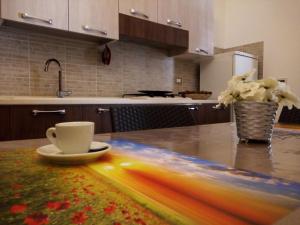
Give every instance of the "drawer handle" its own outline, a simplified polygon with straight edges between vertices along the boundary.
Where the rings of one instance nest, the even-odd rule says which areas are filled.
[[[182,23],[181,22],[177,22],[173,20],[169,19],[167,20],[167,24],[172,25],[174,25],[178,27],[182,27]]]
[[[132,15],[139,16],[144,18],[149,19],[149,16],[143,13],[138,11],[133,8],[131,8],[130,12]]]
[[[199,111],[199,107],[195,106],[196,107],[189,107],[188,109],[192,111]]]
[[[52,110],[48,111],[38,110],[33,110],[32,112],[33,116],[38,116],[40,114],[45,114],[50,113],[63,115],[66,114],[66,110],[64,109],[60,110]]]
[[[194,50],[198,53],[202,53],[200,52],[207,54],[208,55],[209,54],[208,51],[198,48],[197,48]]]
[[[109,110],[111,109],[99,108],[98,107],[97,112],[98,114],[102,114],[103,113],[111,111]]]
[[[107,36],[107,32],[105,31],[92,28],[91,27],[87,25],[83,25],[82,28],[83,30],[89,32],[100,33],[102,35]]]
[[[51,25],[53,24],[53,20],[51,19],[43,19],[31,16],[27,13],[20,13],[20,17],[25,20],[34,20],[38,21]]]
[[[222,106],[213,106],[212,109],[215,110],[225,110],[225,106],[221,105]]]

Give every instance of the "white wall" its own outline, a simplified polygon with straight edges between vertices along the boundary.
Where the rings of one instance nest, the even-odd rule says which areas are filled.
[[[228,48],[260,41],[264,41],[264,77],[271,76],[279,78],[287,78],[289,84],[296,93],[300,96],[300,0],[215,0],[215,14],[219,12],[219,16],[215,16],[216,38],[217,47]]]
[[[225,13],[226,1],[224,0],[214,0],[214,38],[215,38],[214,42],[215,46],[221,48],[225,48],[225,25],[226,27],[225,18]]]

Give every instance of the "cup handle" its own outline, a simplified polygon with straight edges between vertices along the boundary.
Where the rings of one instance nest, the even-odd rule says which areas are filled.
[[[56,145],[57,141],[56,140],[56,132],[55,134],[56,128],[52,127],[48,129],[47,128],[46,135],[46,136],[52,144]]]

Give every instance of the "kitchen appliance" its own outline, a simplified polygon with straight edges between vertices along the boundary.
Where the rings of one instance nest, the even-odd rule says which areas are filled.
[[[176,97],[176,94],[172,93],[172,91],[166,91],[150,90],[139,90],[138,93],[130,94],[125,94],[124,93],[123,98],[134,97],[148,97],[152,98],[155,97],[172,98]]]
[[[196,100],[207,100],[212,94],[212,92],[208,91],[186,91],[182,92],[179,92],[179,93],[182,97],[186,97]]]
[[[201,62],[200,67],[200,90],[208,90],[212,92],[210,99],[217,99],[220,93],[226,89],[228,81],[235,75],[241,75],[254,69],[256,70],[254,77],[249,78],[255,80],[257,79],[258,60],[256,56],[244,52],[236,51],[231,52],[219,54],[214,56],[213,60]]]

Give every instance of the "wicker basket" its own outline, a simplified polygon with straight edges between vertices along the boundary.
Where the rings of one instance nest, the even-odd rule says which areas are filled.
[[[265,141],[270,142],[272,138],[273,130],[277,108],[278,108],[278,104],[273,102],[267,103],[256,102],[248,101],[242,101],[234,103],[234,108],[236,119],[237,130],[237,134],[241,141],[247,141],[252,140]]]

